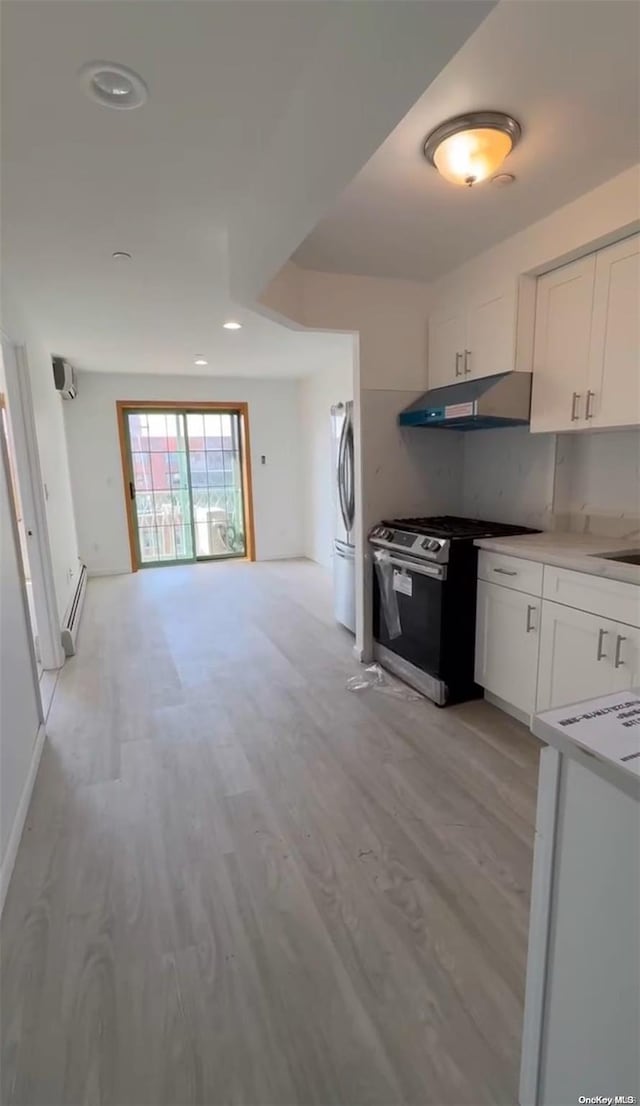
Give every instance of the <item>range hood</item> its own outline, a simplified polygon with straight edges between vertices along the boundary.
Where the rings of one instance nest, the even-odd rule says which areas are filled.
[[[477,379],[468,380],[443,387],[430,390],[399,414],[398,421],[401,426],[418,427],[430,427],[461,430],[473,430],[529,424],[532,374],[514,371]]]

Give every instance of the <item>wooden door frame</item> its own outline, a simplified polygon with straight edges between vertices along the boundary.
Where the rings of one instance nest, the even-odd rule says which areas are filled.
[[[198,401],[187,402],[183,401],[117,400],[116,408],[123,480],[123,489],[126,507],[127,524],[132,572],[136,572],[140,567],[138,556],[134,504],[130,494],[130,483],[134,481],[130,465],[126,421],[127,414],[136,411],[162,411],[170,410],[182,413],[193,412],[226,412],[238,415],[240,428],[240,448],[245,516],[245,534],[246,552],[245,557],[238,560],[255,561],[255,536],[249,417],[248,402]]]

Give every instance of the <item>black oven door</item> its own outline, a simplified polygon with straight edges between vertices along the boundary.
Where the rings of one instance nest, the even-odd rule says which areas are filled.
[[[374,597],[374,639],[382,646],[438,680],[442,678],[442,624],[444,584],[447,570],[446,566],[413,560],[407,557],[390,554],[375,566]]]

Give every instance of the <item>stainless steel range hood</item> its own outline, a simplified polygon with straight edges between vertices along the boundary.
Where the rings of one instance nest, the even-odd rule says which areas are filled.
[[[473,430],[529,424],[532,374],[523,372],[509,372],[483,378],[463,381],[447,386],[430,390],[399,414],[398,421],[401,426],[416,427],[430,427],[461,430]]]

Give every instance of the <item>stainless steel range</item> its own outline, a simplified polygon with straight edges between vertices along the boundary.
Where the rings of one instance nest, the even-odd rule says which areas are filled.
[[[483,692],[473,680],[477,581],[477,550],[473,541],[479,537],[500,536],[532,532],[529,528],[450,516],[384,520],[372,528],[369,535],[376,570],[374,576],[374,625],[375,655],[381,664],[442,706],[480,696]]]

